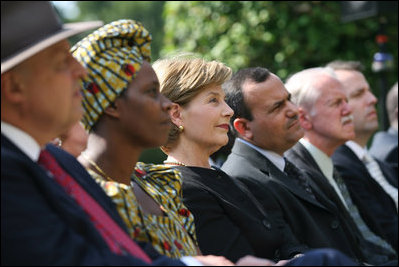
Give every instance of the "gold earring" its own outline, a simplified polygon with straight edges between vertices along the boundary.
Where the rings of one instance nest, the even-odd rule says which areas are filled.
[[[183,132],[184,128],[184,126],[180,125],[178,128],[180,133]]]

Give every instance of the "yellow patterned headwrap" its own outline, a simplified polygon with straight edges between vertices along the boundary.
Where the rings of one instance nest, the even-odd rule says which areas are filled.
[[[150,48],[151,36],[141,23],[131,20],[124,19],[112,22],[98,29],[80,41],[71,48],[72,55],[88,70],[88,76],[81,80],[82,84],[84,115],[82,121],[86,129],[90,131],[104,111],[128,86],[130,82],[134,79],[141,68],[143,60],[150,61]]]

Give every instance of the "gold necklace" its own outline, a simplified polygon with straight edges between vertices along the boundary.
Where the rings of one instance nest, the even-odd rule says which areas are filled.
[[[95,162],[90,159],[83,153],[81,155],[98,171],[103,177],[110,181],[115,182],[116,182],[116,181],[106,174]]]

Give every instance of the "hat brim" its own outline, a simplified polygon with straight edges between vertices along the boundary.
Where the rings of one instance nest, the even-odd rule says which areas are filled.
[[[103,21],[92,21],[88,22],[71,23],[63,24],[63,28],[59,31],[52,35],[31,46],[28,47],[22,51],[12,56],[1,63],[1,74],[2,74],[25,60],[34,55],[56,43],[60,41],[75,35],[86,31],[92,29],[97,28],[103,25]]]

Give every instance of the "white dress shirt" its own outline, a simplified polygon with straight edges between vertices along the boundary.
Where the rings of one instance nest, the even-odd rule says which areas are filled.
[[[370,175],[393,200],[398,211],[398,190],[388,182],[381,170],[379,164],[373,159],[371,155],[369,155],[366,147],[362,147],[354,141],[347,141],[346,144],[356,155],[363,163],[368,171]],[[373,165],[368,165],[371,160]]]
[[[1,121],[1,133],[5,136],[21,150],[30,158],[34,161],[37,162],[39,157],[40,151],[41,149],[39,144],[35,141],[33,137],[28,134],[20,129],[8,123]]]
[[[283,172],[284,172],[285,162],[284,157],[283,157],[278,154],[274,152],[269,150],[265,150],[258,147],[240,138],[237,138],[237,140],[247,145],[256,150],[268,159],[279,169]]]
[[[366,153],[366,148],[362,147],[354,141],[350,140],[345,143],[356,155],[362,162],[364,157],[364,156]]]

